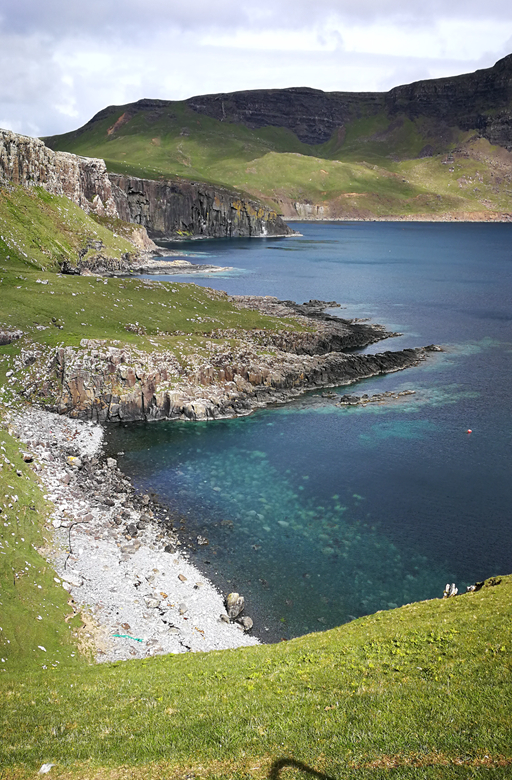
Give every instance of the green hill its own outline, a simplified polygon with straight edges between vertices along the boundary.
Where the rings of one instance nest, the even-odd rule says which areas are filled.
[[[109,171],[153,179],[178,177],[228,186],[260,199],[289,217],[322,218],[414,218],[418,216],[492,218],[497,214],[512,212],[512,89],[511,84],[512,58],[508,57],[488,71],[397,88],[386,94],[328,93],[308,89],[264,90],[192,98],[187,101],[140,100],[136,103],[106,108],[77,131],[44,139],[51,148],[105,159]]]

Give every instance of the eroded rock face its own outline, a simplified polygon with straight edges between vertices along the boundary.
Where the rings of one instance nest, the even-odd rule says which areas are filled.
[[[83,157],[65,152],[55,152],[38,139],[20,135],[0,129],[0,182],[17,184],[25,187],[40,186],[53,194],[66,196],[87,212],[116,217],[139,226],[131,239],[141,251],[153,251],[155,247],[145,234],[146,229],[154,238],[198,236],[210,237],[263,236],[289,235],[293,232],[274,211],[254,200],[244,199],[224,188],[181,180],[162,182],[108,174],[103,160]]]
[[[121,219],[144,226],[152,238],[164,238],[196,236],[209,237],[224,237],[279,236],[293,233],[276,212],[257,202],[241,198],[235,193],[223,188],[185,180],[165,181],[155,181],[110,174],[116,206]]]
[[[164,350],[147,353],[132,347],[118,348],[83,339],[80,348],[49,349],[31,362],[24,376],[25,396],[31,400],[54,398],[50,408],[62,414],[100,421],[126,421],[166,419],[203,420],[240,416],[271,403],[282,403],[310,389],[350,383],[360,379],[413,366],[425,358],[425,350],[412,349],[369,355],[349,354],[340,350],[375,342],[390,335],[377,326],[361,325],[324,315],[327,319],[308,317],[309,332],[299,332],[292,330],[212,333],[203,354],[188,354],[185,361],[179,362],[172,352]],[[291,312],[294,318],[304,321],[306,315],[293,312],[288,303],[273,299],[262,299],[262,310]],[[247,302],[255,307],[257,299],[252,298]]]
[[[40,186],[52,194],[66,196],[86,211],[114,217],[118,216],[116,205],[112,196],[112,189],[104,161],[100,159],[82,157],[65,152],[55,152],[49,148],[40,140],[0,129],[0,181],[16,184],[26,187]]]
[[[420,81],[392,89],[386,96],[386,104],[391,114],[402,112],[411,118],[422,116],[444,121],[447,125],[460,127],[465,130],[476,130],[492,144],[500,145],[512,151],[512,55],[508,55],[490,68],[479,70],[473,73],[447,78]]]
[[[195,111],[222,121],[241,123],[251,128],[274,126],[289,128],[303,143],[318,144],[326,142],[349,121],[364,116],[374,115],[384,110],[392,117],[401,114],[413,118],[422,116],[441,121],[447,126],[476,130],[491,143],[512,150],[512,55],[508,55],[490,68],[479,70],[473,73],[448,78],[425,80],[397,87],[386,93],[326,92],[305,88],[242,91],[233,93],[208,95],[190,98],[185,102]]]

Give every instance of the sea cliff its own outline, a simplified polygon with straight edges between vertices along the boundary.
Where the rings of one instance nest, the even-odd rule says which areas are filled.
[[[19,377],[23,373],[23,395],[32,402],[42,400],[48,409],[73,417],[105,422],[170,419],[203,420],[240,416],[272,403],[282,403],[308,390],[345,384],[376,375],[401,370],[415,365],[426,357],[426,349],[412,349],[374,354],[350,354],[351,349],[364,347],[393,335],[377,325],[361,324],[324,314],[322,301],[301,306],[276,299],[238,296],[230,299],[237,307],[256,309],[261,313],[290,319],[290,329],[224,329],[210,332],[206,345],[207,356],[189,351],[185,359],[169,349],[142,350],[128,345],[117,347],[97,339],[82,339],[79,347],[22,349],[15,370]]]
[[[156,181],[113,174],[109,174],[118,214],[125,221],[142,225],[153,238],[213,237],[245,237],[284,236],[294,233],[275,211],[254,200],[244,198],[228,189],[203,183],[181,180]]]
[[[154,181],[108,173],[104,160],[52,150],[40,140],[0,129],[0,186],[19,185],[26,187],[42,187],[49,193],[66,196],[88,213],[119,219],[138,225],[154,238],[261,236],[284,236],[293,232],[273,210],[255,200],[221,187],[183,180]],[[150,249],[142,236],[139,240],[144,251]]]

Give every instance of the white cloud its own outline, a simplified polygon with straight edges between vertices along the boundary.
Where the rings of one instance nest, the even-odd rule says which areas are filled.
[[[190,0],[186,3],[174,0],[88,0],[87,5],[71,0],[17,0],[0,12],[0,114],[8,126],[27,133],[52,134],[76,128],[106,105],[127,103],[145,97],[180,99],[200,94],[258,88],[309,86],[326,90],[384,90],[416,79],[451,75],[489,66],[512,49],[511,29],[512,3],[501,0],[449,0],[357,0],[269,0],[262,0],[257,4],[244,4],[236,0]]]

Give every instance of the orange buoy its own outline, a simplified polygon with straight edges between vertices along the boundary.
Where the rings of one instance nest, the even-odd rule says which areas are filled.
[[[471,434],[472,433],[472,429],[467,429],[467,434]]]

